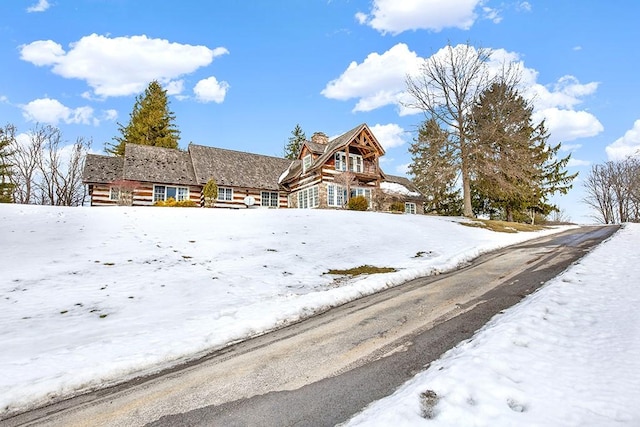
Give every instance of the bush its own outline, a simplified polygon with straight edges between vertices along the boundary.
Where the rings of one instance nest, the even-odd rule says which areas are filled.
[[[350,199],[347,206],[349,210],[364,211],[368,210],[369,206],[369,202],[365,196],[355,196],[351,198]]]
[[[209,208],[213,207],[218,196],[218,188],[215,179],[211,178],[206,184],[203,189],[203,194],[204,198],[205,206]]]
[[[191,200],[187,199],[188,200],[176,201],[173,197],[172,199],[171,197],[164,201],[158,201],[154,203],[154,206],[167,207],[197,207],[198,205],[197,203]]]
[[[393,212],[404,212],[405,210],[405,205],[403,202],[397,201],[395,202],[393,202],[390,206],[390,211]]]

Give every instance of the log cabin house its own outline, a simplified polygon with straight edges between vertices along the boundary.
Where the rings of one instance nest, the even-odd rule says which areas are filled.
[[[331,140],[324,133],[316,133],[302,145],[298,160],[292,160],[193,144],[185,151],[127,143],[124,156],[119,157],[88,154],[82,180],[88,187],[91,206],[120,205],[148,206],[172,198],[178,201],[188,200],[203,206],[202,188],[212,177],[218,185],[218,198],[214,207],[244,208],[248,206],[270,208],[343,208],[351,197],[361,195],[367,198],[371,210],[389,210],[392,202],[403,202],[407,213],[423,213],[424,198],[409,179],[384,174],[379,165],[379,159],[385,151],[365,123]]]

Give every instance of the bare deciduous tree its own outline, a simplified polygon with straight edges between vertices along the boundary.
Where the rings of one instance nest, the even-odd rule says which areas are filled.
[[[640,159],[636,157],[631,157],[621,161],[610,161],[600,165],[593,165],[583,184],[587,195],[583,201],[596,212],[593,217],[602,223],[609,224],[624,222],[640,222],[640,216]]]
[[[85,196],[85,189],[82,183],[82,173],[86,153],[92,143],[79,136],[74,144],[64,145],[61,130],[49,125],[37,125],[27,135],[28,141],[20,141],[14,137],[13,145],[14,151],[12,159],[14,167],[14,182],[16,186],[14,192],[14,198],[17,203],[57,205],[62,206],[77,206],[82,204]]]
[[[455,145],[457,162],[462,182],[463,198],[463,214],[469,217],[473,216],[470,185],[471,173],[469,136],[465,124],[466,117],[473,102],[487,86],[490,79],[486,64],[491,54],[490,49],[476,48],[468,44],[454,46],[450,44],[423,62],[418,76],[407,76],[406,81],[407,91],[413,100],[405,104],[406,107],[422,110],[428,118],[435,120],[451,133],[449,140]]]
[[[111,191],[118,191],[117,197],[118,205],[123,206],[133,206],[133,200],[135,189],[141,186],[140,182],[128,180],[119,180],[111,183]]]

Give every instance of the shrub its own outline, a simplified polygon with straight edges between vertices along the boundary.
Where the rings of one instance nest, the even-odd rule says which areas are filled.
[[[203,189],[204,202],[206,207],[213,207],[218,196],[218,188],[215,179],[211,178],[206,184]]]
[[[400,201],[395,201],[397,202],[393,202],[390,206],[390,211],[393,212],[404,212],[405,210],[405,205],[404,203]]]
[[[199,205],[195,202],[189,199],[180,201],[177,201],[173,198],[171,197],[164,201],[156,201],[153,206],[168,207],[195,207]]]
[[[369,206],[369,202],[365,196],[355,196],[351,198],[350,199],[348,203],[348,209],[351,210],[364,211],[368,210]]]

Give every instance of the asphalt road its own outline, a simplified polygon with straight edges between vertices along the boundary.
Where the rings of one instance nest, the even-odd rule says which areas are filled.
[[[482,256],[463,269],[444,275],[422,278],[342,306],[286,328],[234,345],[193,362],[153,376],[77,397],[0,421],[0,425],[93,426],[333,426],[346,420],[369,403],[392,393],[395,389],[459,342],[470,337],[494,315],[516,303],[562,271],[616,231],[617,227],[583,227],[514,246]]]

